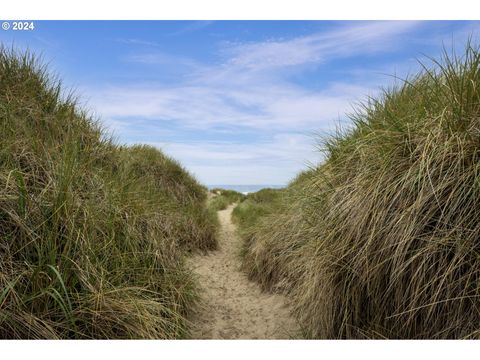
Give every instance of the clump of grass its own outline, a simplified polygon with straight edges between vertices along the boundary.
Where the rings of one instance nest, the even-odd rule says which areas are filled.
[[[215,217],[206,208],[206,190],[177,163],[153,148],[145,146],[126,147],[115,144],[88,115],[78,107],[73,96],[65,96],[59,83],[29,54],[21,55],[1,48],[0,57],[0,338],[177,338],[186,336],[187,330],[185,317],[197,300],[196,283],[183,262],[187,250],[215,248]]]
[[[254,226],[259,218],[268,214],[278,211],[278,206],[281,206],[282,189],[275,189],[265,188],[253,193],[248,194],[242,202],[235,207],[232,213],[232,220],[240,225],[240,229],[250,228]]]
[[[256,193],[249,194],[246,200],[238,205],[232,213],[232,220],[239,226],[238,231],[244,241],[241,253],[243,258],[242,267],[251,280],[258,281],[264,289],[275,291],[287,291],[298,275],[289,273],[290,269],[296,269],[296,264],[286,265],[298,260],[298,255],[293,251],[297,248],[300,241],[297,236],[293,241],[294,236],[302,234],[297,228],[301,223],[302,208],[299,206],[298,197],[304,181],[294,181],[286,189],[263,189]],[[305,177],[303,173],[297,177]]]
[[[229,199],[221,195],[220,195],[213,197],[209,202],[209,208],[210,208],[214,211],[218,211],[226,209],[230,203]]]
[[[352,116],[353,128],[325,141],[326,161],[317,168],[311,170],[290,186],[279,211],[262,217],[247,235],[244,265],[250,276],[269,288],[279,287],[291,297],[295,312],[309,338],[477,338],[480,334],[480,250],[478,240],[480,236],[480,53],[478,49],[468,45],[464,56],[446,55],[416,76],[393,88],[386,90],[380,98],[370,100]]]
[[[210,209],[214,211],[218,211],[226,209],[230,204],[235,203],[241,202],[245,199],[245,195],[239,192],[232,190],[228,190],[217,188],[213,188],[210,192],[212,196],[208,204]]]

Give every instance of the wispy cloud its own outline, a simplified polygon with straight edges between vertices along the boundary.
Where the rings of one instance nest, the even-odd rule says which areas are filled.
[[[158,43],[141,39],[131,38],[118,38],[114,41],[121,43],[129,45],[137,45],[146,46],[157,47],[158,45]]]
[[[182,159],[184,164],[203,182],[213,184],[215,179],[218,183],[233,184],[250,183],[265,184],[272,183],[272,178],[276,184],[286,184],[292,176],[292,171],[297,172],[321,159],[320,154],[314,152],[314,140],[298,134],[284,133],[275,134],[269,141],[258,141],[253,144],[247,144],[235,142],[209,142],[203,141],[188,143],[177,142],[173,143],[155,142],[150,143],[178,159]],[[311,160],[306,160],[306,155]]]
[[[271,70],[280,67],[295,66],[332,60],[336,58],[350,56],[361,53],[370,54],[381,51],[387,51],[395,47],[397,38],[402,35],[418,27],[421,23],[412,21],[396,22],[390,21],[386,22],[360,23],[332,31],[286,40],[272,40],[261,42],[242,44],[233,44],[225,50],[229,59],[226,65],[237,67],[241,69],[262,70]]]
[[[214,22],[215,21],[210,21],[201,20],[197,21],[193,21],[187,25],[176,31],[168,34],[166,35],[173,36],[180,35],[191,32],[203,29],[213,24]]]
[[[177,70],[183,70],[185,74],[202,71],[205,67],[200,63],[190,58],[174,55],[162,52],[157,51],[155,52],[137,52],[133,54],[127,55],[122,58],[123,61],[130,63],[141,64],[146,65],[169,66],[173,66],[177,68]]]
[[[322,33],[284,41],[279,40],[247,44],[230,45],[222,52],[229,55],[222,64],[210,66],[201,65],[195,61],[162,53],[137,54],[126,57],[128,61],[159,65],[167,63],[187,64],[192,68],[187,82],[169,86],[139,85],[135,87],[109,87],[92,97],[96,105],[105,117],[140,117],[160,121],[172,121],[190,127],[207,128],[213,125],[221,125],[262,129],[301,127],[322,127],[322,122],[335,120],[348,111],[352,102],[368,95],[375,90],[375,82],[367,81],[363,78],[358,83],[342,83],[324,84],[322,91],[310,91],[291,83],[279,67],[298,66],[312,62],[331,61],[340,56],[351,56],[361,52],[370,53],[391,47],[395,36],[412,30],[418,24],[414,22],[358,24],[326,33]]]
[[[313,89],[298,84],[291,78],[296,74],[302,74],[312,65],[319,67],[339,59],[357,56],[372,56],[379,53],[396,50],[422,23],[409,21],[405,22],[357,22],[331,30],[289,39],[274,39],[257,42],[224,44],[219,53],[218,64],[202,64],[156,52],[131,56],[128,61],[159,66],[167,62],[189,63],[188,76],[174,85],[140,84],[133,86],[113,86],[89,90],[92,105],[121,133],[144,132],[142,142],[152,143],[179,159],[205,183],[236,183],[235,177],[240,177],[243,183],[266,183],[285,182],[307,164],[319,160],[319,155],[315,153],[312,140],[307,134],[316,131],[330,131],[351,111],[352,104],[378,92],[379,75],[360,71],[349,78],[320,84]],[[158,133],[152,130],[156,127],[163,128],[168,124],[180,131],[200,131],[219,136],[219,129],[240,133],[248,131],[261,135],[261,139],[250,142],[194,141],[158,141]],[[128,119],[141,119],[142,123],[132,122]]]
[[[250,87],[231,84],[198,86],[163,87],[131,87],[127,89],[120,87],[103,88],[101,93],[93,94],[92,101],[96,108],[101,110],[102,116],[108,118],[142,118],[160,122],[172,121],[181,126],[206,130],[211,127],[221,125],[227,127],[277,131],[285,130],[320,128],[327,123],[337,120],[350,110],[352,102],[373,92],[375,88],[345,83],[336,83],[319,92],[306,91],[294,86],[258,81]]]

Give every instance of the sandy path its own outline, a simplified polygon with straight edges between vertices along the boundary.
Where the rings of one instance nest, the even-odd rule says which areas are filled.
[[[283,296],[262,292],[258,285],[248,280],[245,274],[239,270],[240,262],[238,255],[240,240],[235,233],[235,228],[230,218],[234,205],[230,205],[226,210],[218,212],[221,228],[219,236],[219,250],[206,255],[196,255],[189,260],[191,266],[199,278],[200,283],[204,291],[202,308],[193,320],[192,338],[197,339],[286,339],[298,337],[299,330],[287,307]]]

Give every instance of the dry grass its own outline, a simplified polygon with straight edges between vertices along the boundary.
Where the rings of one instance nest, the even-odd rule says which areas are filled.
[[[188,335],[185,317],[197,300],[196,285],[189,271],[184,265],[184,256],[187,250],[215,248],[216,215],[205,208],[206,190],[178,164],[153,148],[145,146],[125,147],[113,143],[94,121],[77,106],[73,97],[64,95],[60,84],[31,55],[21,55],[0,49],[0,338],[176,338]]]
[[[307,337],[318,338],[479,338],[480,332],[480,59],[479,50],[468,45],[464,56],[447,55],[417,76],[392,89],[386,90],[380,99],[371,99],[352,117],[355,127],[325,141],[326,162],[302,176],[290,186],[283,205],[274,213],[258,220],[256,226],[247,230],[244,266],[250,276],[270,289],[278,287],[290,295],[297,316],[303,325]]]

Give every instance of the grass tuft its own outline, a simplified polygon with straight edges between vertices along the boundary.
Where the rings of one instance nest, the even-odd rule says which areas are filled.
[[[217,188],[213,188],[215,189],[210,190],[211,197],[208,203],[208,207],[214,212],[226,209],[229,205],[233,203],[237,203],[242,201],[246,198],[244,194],[233,190],[228,190]]]

